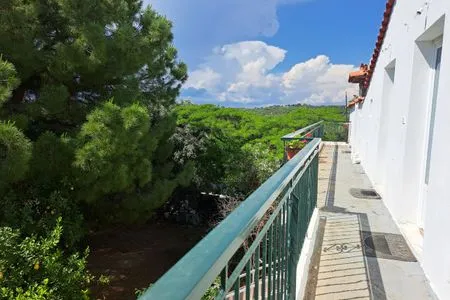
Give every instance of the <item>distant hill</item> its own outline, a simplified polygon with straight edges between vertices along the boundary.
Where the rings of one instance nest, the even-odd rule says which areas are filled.
[[[314,109],[315,108],[321,109],[322,108],[328,108],[334,111],[336,109],[342,109],[342,113],[346,112],[344,106],[316,106],[301,104],[292,104],[290,105],[276,105],[264,107],[250,108],[246,108],[245,110],[259,114],[263,115],[272,116],[281,115],[289,113],[302,108]]]

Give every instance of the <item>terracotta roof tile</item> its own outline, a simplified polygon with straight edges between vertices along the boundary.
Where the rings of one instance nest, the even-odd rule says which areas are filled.
[[[368,88],[370,84],[378,59],[385,37],[390,21],[392,14],[394,6],[395,6],[396,0],[387,0],[385,12],[384,13],[382,22],[377,39],[372,57],[367,80],[364,85],[364,88]]]
[[[351,107],[355,105],[360,102],[363,102],[365,99],[365,97],[357,96],[355,95],[353,99],[347,104],[347,107]]]
[[[368,73],[368,66],[364,64],[361,64],[360,69],[356,71],[350,73],[348,81],[351,83],[358,83],[363,82],[366,77]]]
[[[397,0],[387,0],[386,7],[385,11],[383,15],[383,18],[375,46],[369,66],[367,72],[363,78],[361,75],[361,68],[357,71],[350,73],[349,78],[349,82],[354,83],[363,83],[363,87],[366,89],[369,87],[378,59],[385,37],[396,1]]]

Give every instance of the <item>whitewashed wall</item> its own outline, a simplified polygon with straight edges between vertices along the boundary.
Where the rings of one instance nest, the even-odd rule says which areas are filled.
[[[433,288],[440,299],[450,299],[450,14],[450,0],[398,0],[395,7],[366,99],[362,107],[355,107],[351,114],[351,135],[350,140],[354,160],[360,160],[370,178],[385,202],[391,213],[405,233],[420,259],[424,270]],[[423,225],[419,216],[422,210],[420,203],[425,166],[429,110],[432,72],[429,65],[434,63],[432,56],[432,40],[443,34],[443,50],[431,158],[431,166],[426,205],[426,211]],[[424,227],[424,238],[419,233],[419,227]],[[390,80],[395,69],[394,80]]]

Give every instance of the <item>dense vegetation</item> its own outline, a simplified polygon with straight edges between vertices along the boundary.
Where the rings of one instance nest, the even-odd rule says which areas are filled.
[[[242,199],[278,168],[282,154],[281,135],[322,119],[343,120],[340,108],[290,107],[288,111],[273,113],[268,109],[251,110],[222,108],[210,105],[175,104],[180,89],[187,76],[187,67],[177,59],[177,51],[173,48],[170,22],[149,8],[143,10],[141,0],[68,0],[5,1],[0,10],[0,297],[10,299],[80,299],[88,297],[88,285],[94,279],[86,270],[83,238],[88,230],[112,225],[146,223],[166,202],[179,207],[191,205],[180,200],[184,194],[197,195],[201,192],[224,194]]]
[[[212,105],[194,105],[187,102],[176,107],[179,128],[192,132],[195,136],[195,140],[206,139],[207,146],[203,145],[206,150],[196,156],[195,165],[196,174],[194,178],[201,189],[209,191],[216,188],[216,192],[224,193],[228,195],[247,194],[259,185],[266,179],[279,167],[283,154],[283,144],[280,138],[286,134],[321,120],[338,121],[344,121],[345,118],[340,107],[291,106],[283,113],[273,113],[273,109],[280,109],[275,107],[252,109],[245,109],[225,108]]]
[[[177,60],[177,52],[172,45],[171,23],[149,8],[142,10],[142,2],[137,0],[94,1],[90,0],[47,0],[31,1],[2,1],[0,12],[1,91],[0,128],[0,225],[14,228],[10,239],[2,240],[2,249],[15,249],[15,245],[22,245],[17,235],[24,236],[47,236],[57,225],[57,218],[62,217],[61,242],[55,238],[43,244],[59,243],[70,254],[85,232],[87,224],[133,223],[144,222],[152,217],[152,212],[166,201],[178,185],[189,183],[190,165],[173,165],[171,154],[174,146],[170,138],[176,128],[176,117],[171,111],[182,83],[187,79],[186,66]],[[2,291],[9,298],[38,298],[53,292],[52,298],[67,299],[64,295],[73,294],[73,298],[80,299],[73,291],[76,285],[80,291],[86,290],[86,281],[72,278],[70,274],[62,273],[58,276],[46,276],[41,268],[28,278],[27,264],[17,264],[17,274],[22,274],[24,283],[42,285],[31,296],[29,290],[17,289]],[[11,260],[2,258],[0,262],[1,281],[9,280],[13,275],[7,267]],[[57,268],[58,260],[48,259],[49,268]],[[78,263],[78,272],[84,272],[84,264]],[[70,264],[71,256],[65,255],[66,263]],[[14,260],[22,255],[10,253]],[[44,256],[54,253],[46,250]]]

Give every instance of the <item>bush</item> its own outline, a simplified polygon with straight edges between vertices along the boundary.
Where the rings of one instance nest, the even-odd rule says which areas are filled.
[[[39,189],[28,187],[21,191],[13,190],[0,197],[0,226],[6,226],[21,230],[21,235],[29,235],[34,234],[43,235],[53,229],[59,217],[62,217],[62,225],[64,230],[61,236],[60,244],[67,248],[77,245],[81,240],[85,233],[86,229],[85,221],[77,203],[71,199],[70,195],[57,191],[52,192],[49,196],[41,195]]]
[[[220,278],[218,277],[213,283],[206,291],[204,295],[202,296],[201,300],[211,300],[216,299],[220,292],[221,286],[220,282]]]
[[[286,144],[287,148],[294,150],[299,149],[303,149],[306,145],[309,142],[306,140],[294,140],[290,141]]]
[[[281,164],[281,159],[270,150],[269,145],[261,143],[257,143],[253,144],[247,144],[242,148],[249,152],[254,165],[257,171],[257,176],[259,181],[259,185],[265,181],[271,176],[280,168]]]
[[[20,232],[9,227],[0,227],[0,297],[6,299],[88,299],[88,285],[93,278],[86,269],[87,250],[81,257],[78,253],[67,255],[60,250],[59,245],[62,232],[61,218],[59,218],[55,227],[45,237],[31,236],[23,238]]]

